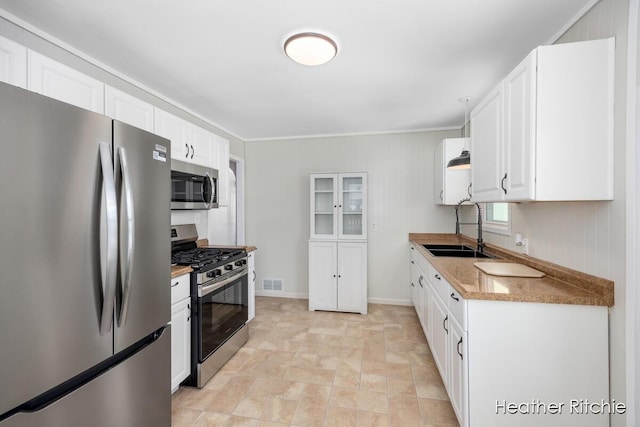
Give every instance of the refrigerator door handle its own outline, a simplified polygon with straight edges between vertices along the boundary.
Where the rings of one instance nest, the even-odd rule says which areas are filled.
[[[115,292],[116,282],[118,254],[118,214],[114,172],[111,153],[111,146],[103,142],[99,142],[99,150],[103,183],[103,188],[105,196],[106,226],[106,253],[105,276],[103,287],[103,300],[100,324],[100,333],[104,335],[110,332],[112,327]]]
[[[133,267],[134,260],[135,226],[134,201],[131,185],[131,179],[129,173],[129,167],[125,147],[118,147],[119,161],[123,179],[122,181],[125,205],[127,225],[126,260],[124,268],[124,276],[121,281],[122,285],[122,301],[118,323],[120,326],[125,324],[127,320],[131,290],[131,274]]]

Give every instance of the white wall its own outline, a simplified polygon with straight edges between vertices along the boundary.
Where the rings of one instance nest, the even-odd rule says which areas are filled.
[[[521,233],[529,239],[530,255],[584,272],[615,281],[615,304],[610,313],[610,353],[611,397],[624,403],[626,399],[625,322],[626,286],[625,282],[626,218],[626,173],[627,137],[626,133],[627,71],[627,36],[628,0],[601,0],[556,42],[562,43],[612,37],[616,36],[616,51],[614,149],[615,174],[614,179],[614,200],[609,202],[568,202],[512,204],[512,237],[488,233],[484,235],[485,241],[520,252],[513,239],[514,233]],[[612,426],[623,426],[626,422],[624,414],[612,417]],[[464,231],[467,235],[474,236],[475,231]]]
[[[368,230],[368,289],[370,301],[409,303],[408,232],[454,232],[455,220],[452,208],[434,206],[433,159],[435,145],[444,138],[460,136],[460,131],[443,131],[382,135],[332,137],[291,140],[248,142],[245,147],[246,181],[247,243],[259,247],[256,257],[257,293],[262,292],[262,278],[280,278],[284,280],[284,295],[307,298],[308,289],[309,187],[309,173],[320,172],[358,171],[368,173],[369,222],[376,222],[377,230]]]

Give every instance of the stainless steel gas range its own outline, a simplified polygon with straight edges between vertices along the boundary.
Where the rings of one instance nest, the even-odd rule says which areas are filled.
[[[186,384],[202,388],[213,376],[248,340],[248,282],[247,255],[244,249],[228,248],[196,247],[197,233],[195,224],[171,226],[172,254],[172,264],[187,265],[193,269],[191,276],[192,337],[191,360],[191,375]]]

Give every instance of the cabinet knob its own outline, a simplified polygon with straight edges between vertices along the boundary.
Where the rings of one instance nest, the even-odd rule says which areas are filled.
[[[442,199],[443,201],[443,190],[441,190],[439,196],[441,201]]]
[[[461,345],[463,341],[462,337],[461,336],[457,344],[457,352],[461,360],[463,360],[463,356],[461,352],[460,351],[460,345]]]
[[[448,320],[448,315],[446,315],[443,321],[443,327],[446,333],[448,334],[449,332],[446,325]]]
[[[437,274],[434,275],[434,276],[437,280],[441,280],[441,277]]]
[[[190,158],[193,159],[195,150],[194,149],[193,145],[189,146],[191,147],[191,154]]]
[[[459,301],[459,298],[457,296],[456,297],[454,293],[451,293],[450,297],[456,301]]]
[[[507,173],[505,173],[504,176],[501,181],[501,187],[505,195],[507,194],[507,189],[506,189],[504,184],[506,179],[507,179]]]
[[[176,282],[172,285],[170,286],[173,287],[174,287],[178,285],[180,283],[178,281]]]
[[[469,197],[472,197],[471,191],[472,185],[472,183],[469,183],[469,185],[467,189],[467,194],[468,192]]]
[[[189,154],[189,147],[187,143],[185,143],[186,151],[185,158],[188,158]]]

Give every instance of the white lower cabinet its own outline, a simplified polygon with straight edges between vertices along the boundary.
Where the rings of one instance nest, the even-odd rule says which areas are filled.
[[[609,402],[608,307],[594,306],[464,299],[428,261],[413,248],[411,269],[412,284],[416,274],[416,266],[423,268],[425,263],[430,270],[426,305],[421,308],[419,298],[411,296],[417,311],[424,311],[429,320],[424,332],[456,415],[461,426],[517,426],[521,427],[554,426],[560,427],[609,426],[609,414],[605,405]],[[589,402],[597,405],[588,408]]]
[[[191,277],[187,274],[178,277],[171,280],[171,293],[172,297],[171,316],[171,393],[175,392],[178,388],[180,383],[189,376],[190,372],[191,336],[191,314],[189,285]]]
[[[367,313],[367,243],[361,242],[309,241],[309,311],[320,310]]]
[[[251,321],[255,316],[255,286],[256,282],[255,263],[255,257],[254,252],[256,251],[252,251],[247,254],[248,262],[247,264],[248,268],[248,321]]]

